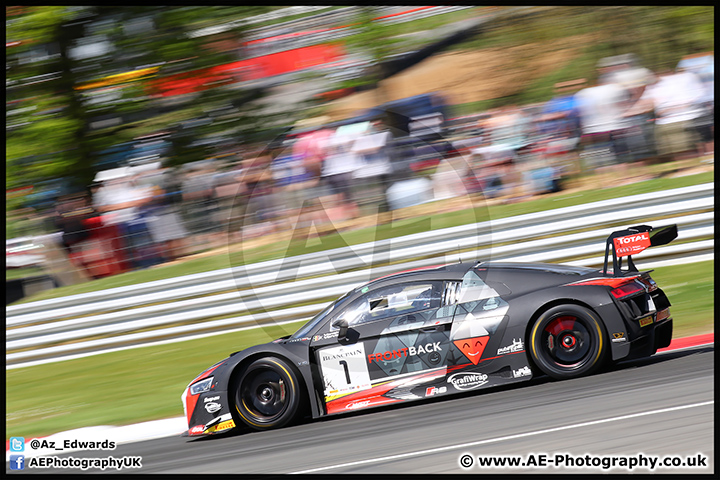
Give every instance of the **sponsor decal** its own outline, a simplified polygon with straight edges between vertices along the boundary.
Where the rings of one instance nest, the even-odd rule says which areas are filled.
[[[610,340],[614,343],[623,343],[627,341],[627,338],[625,338],[625,332],[614,332],[613,334],[613,338]]]
[[[210,427],[207,431],[207,433],[214,433],[230,429],[235,427],[234,421],[231,419],[220,423],[215,426]]]
[[[432,352],[438,352],[442,351],[442,347],[440,346],[440,342],[436,342],[432,343],[428,343],[424,345],[413,346],[401,348],[400,349],[371,354],[368,355],[368,363],[372,364],[374,360],[377,364],[381,361],[391,361],[405,357],[425,354]],[[439,361],[439,354],[435,362]]]
[[[371,388],[368,366],[366,362],[365,345],[361,343],[353,346],[342,346],[323,349],[317,353],[323,376],[325,397],[363,390]]]
[[[532,372],[528,365],[523,367],[517,370],[513,370],[513,377],[516,378],[527,376],[531,376]]]
[[[330,331],[332,332],[327,332],[321,335],[317,335],[313,336],[312,341],[316,341],[333,338],[337,338],[339,334],[339,331]]]
[[[618,257],[632,255],[641,252],[650,246],[650,240],[648,232],[642,232],[642,233],[630,235],[613,239],[615,252]]]
[[[304,341],[309,341],[311,340],[310,337],[303,337],[301,338],[291,339],[286,342],[287,343],[292,343]]]
[[[488,383],[488,375],[480,373],[457,373],[452,375],[448,378],[447,382],[453,385],[457,390],[470,390],[479,387]]]
[[[524,347],[523,343],[521,339],[513,339],[513,343],[508,346],[499,348],[496,355],[501,355],[523,351]]]
[[[205,403],[210,402],[218,401],[221,398],[218,396],[214,396],[210,397],[206,397],[204,400]]]
[[[345,408],[349,410],[358,409],[366,407],[370,405],[370,401],[368,400],[363,400],[365,401],[352,402],[346,405]]]
[[[432,396],[438,394],[442,394],[447,392],[447,387],[443,386],[441,387],[427,387],[425,396]]]
[[[441,360],[441,356],[438,352],[434,351],[429,354],[428,356],[428,362],[433,365],[437,365]]]
[[[489,336],[480,336],[459,340],[455,340],[454,343],[461,351],[473,364],[477,365],[481,357],[487,343]]]
[[[205,408],[208,413],[214,413],[218,411],[222,408],[220,404],[215,402],[205,403]]]
[[[639,320],[639,325],[642,327],[644,327],[653,323],[653,319],[652,316],[648,316]]]
[[[226,421],[219,424],[218,425],[216,431],[220,431],[232,428],[236,427],[235,426],[233,419]]]
[[[347,351],[338,351],[336,350],[332,352],[328,351],[321,353],[321,361],[324,362],[336,360],[341,360],[346,358],[357,357],[358,355],[362,355],[363,352],[362,349],[357,348],[355,349],[351,349]]]
[[[198,425],[189,429],[189,434],[192,435],[201,434],[204,430],[205,426],[203,425]]]

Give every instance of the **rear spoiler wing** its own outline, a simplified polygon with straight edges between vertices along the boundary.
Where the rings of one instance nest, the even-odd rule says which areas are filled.
[[[656,228],[646,225],[642,225],[631,227],[627,229],[613,232],[607,239],[604,261],[603,274],[608,276],[608,263],[610,250],[612,246],[613,269],[612,267],[612,276],[622,276],[629,272],[636,272],[638,271],[633,262],[631,255],[637,254],[650,247],[668,244],[677,237],[678,233],[677,226],[674,224]],[[624,272],[622,270],[622,257],[627,257],[628,270]]]

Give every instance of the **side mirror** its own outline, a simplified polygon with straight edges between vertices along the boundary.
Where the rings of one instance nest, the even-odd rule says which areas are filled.
[[[339,318],[332,323],[332,326],[338,328],[339,330],[338,338],[341,340],[344,339],[347,335],[348,330],[349,326],[348,325],[348,321],[344,318]]]

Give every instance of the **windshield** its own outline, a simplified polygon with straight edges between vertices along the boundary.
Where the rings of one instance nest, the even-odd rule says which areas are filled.
[[[317,326],[322,323],[328,314],[335,310],[335,308],[343,304],[355,290],[353,289],[334,302],[329,305],[293,334],[290,338],[301,338],[306,336]]]

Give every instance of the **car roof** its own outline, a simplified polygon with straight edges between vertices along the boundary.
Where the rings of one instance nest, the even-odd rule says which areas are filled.
[[[382,284],[389,284],[413,279],[422,280],[426,279],[430,280],[449,279],[447,280],[461,279],[468,270],[478,263],[473,261],[471,262],[461,262],[450,264],[422,267],[398,272],[377,278],[357,288],[373,287]]]

